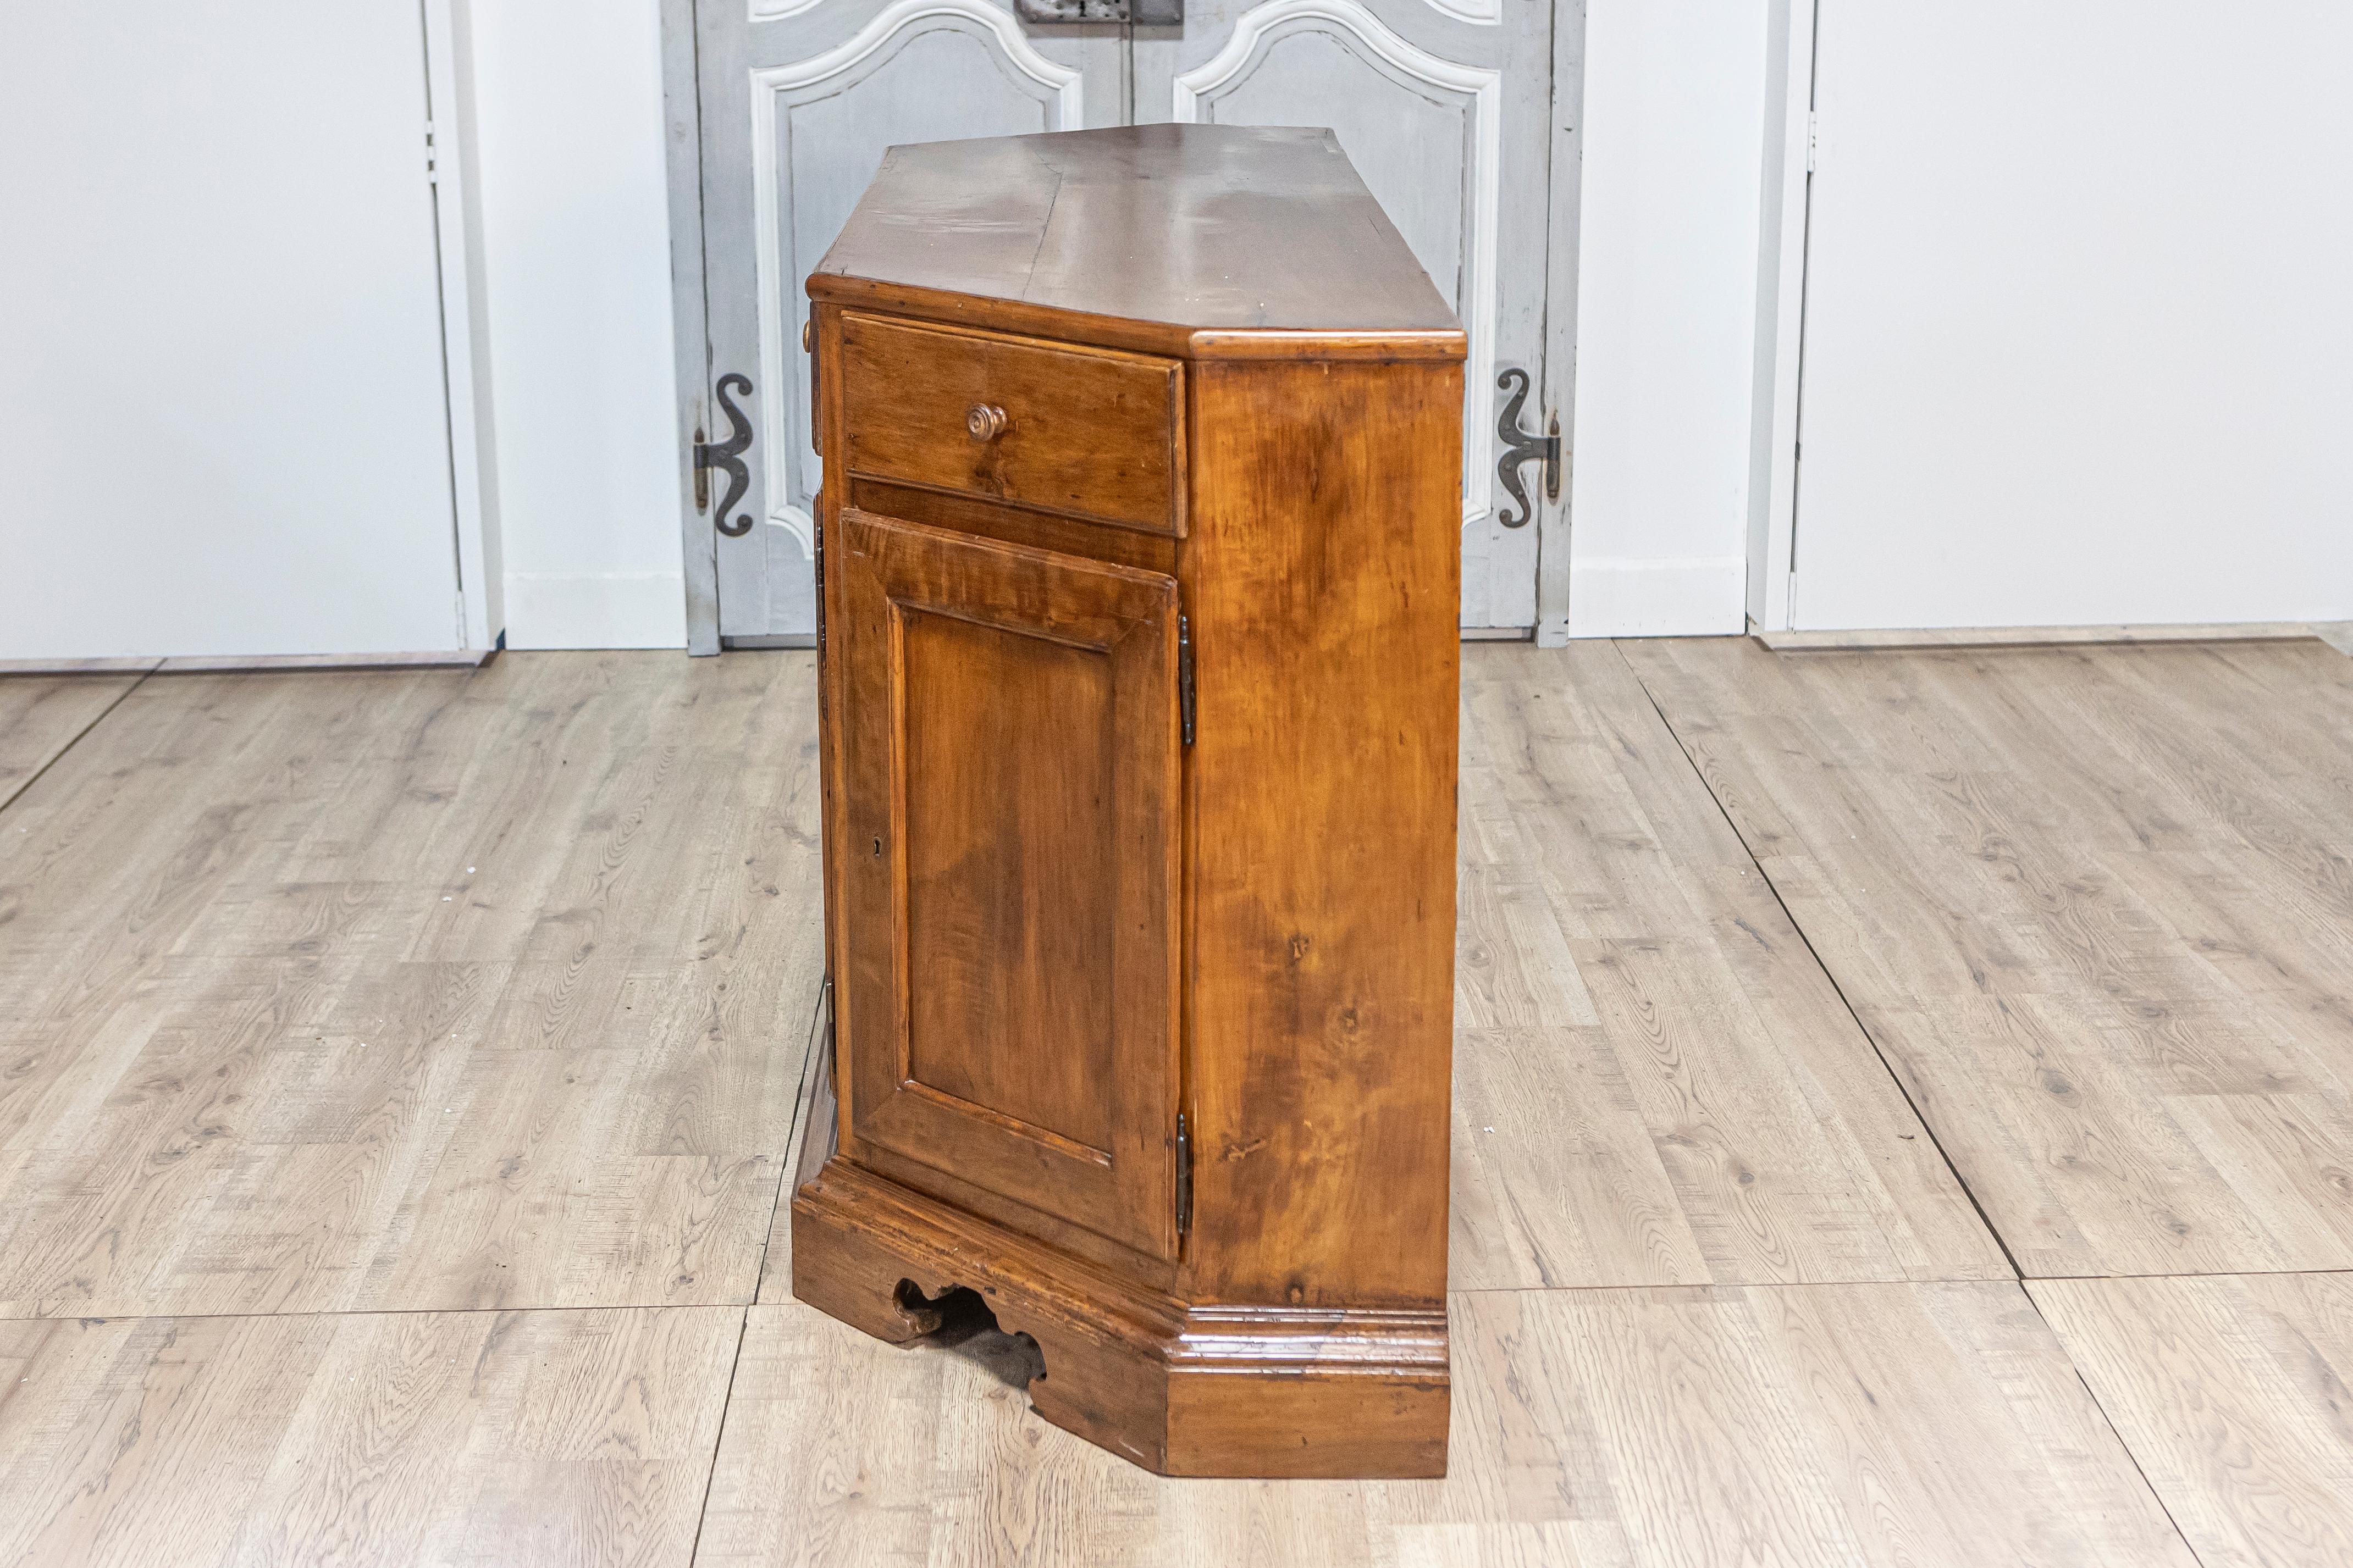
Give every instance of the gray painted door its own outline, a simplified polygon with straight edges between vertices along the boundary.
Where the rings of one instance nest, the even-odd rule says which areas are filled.
[[[1135,30],[1134,82],[1137,120],[1329,127],[1470,332],[1464,431],[1463,626],[1527,629],[1537,624],[1538,519],[1506,527],[1502,518],[1522,516],[1496,479],[1497,374],[1508,366],[1525,369],[1532,384],[1522,424],[1541,427],[1546,414],[1546,346],[1554,18],[1553,0],[1187,0],[1182,28]],[[1546,506],[1538,465],[1521,470],[1534,504]]]
[[[1124,57],[1120,28],[1104,26],[1030,30],[994,0],[701,0],[697,11],[706,338],[711,387],[730,373],[749,377],[750,489],[727,521],[748,529],[715,538],[719,632],[725,640],[806,639],[814,632],[811,501],[820,480],[807,421],[808,362],[799,342],[808,306],[801,283],[828,247],[891,144],[1078,129],[1124,122]],[[705,427],[724,434],[727,416]]]
[[[1574,297],[1576,49],[1562,55],[1567,92],[1556,103],[1556,8],[1581,41],[1583,0],[1191,0],[1181,28],[1028,25],[997,0],[694,0],[699,105],[704,398],[731,373],[750,378],[749,489],[718,533],[707,510],[689,525],[690,580],[712,581],[714,546],[717,633],[728,642],[806,641],[814,627],[810,504],[820,477],[809,439],[803,279],[828,247],[890,144],[1163,121],[1330,126],[1468,328],[1472,347],[1466,387],[1463,623],[1467,628],[1525,629],[1538,623],[1538,539],[1550,567],[1566,562],[1564,500],[1548,501],[1538,464],[1521,470],[1536,515],[1523,527],[1496,475],[1497,372],[1522,367],[1533,383],[1523,424],[1541,429],[1551,409],[1565,407]],[[727,431],[726,414],[697,405],[687,416],[716,435]]]

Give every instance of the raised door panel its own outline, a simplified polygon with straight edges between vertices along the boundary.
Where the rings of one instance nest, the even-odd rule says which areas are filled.
[[[750,487],[714,541],[721,634],[732,638],[801,636],[814,631],[812,506],[822,475],[810,437],[809,361],[799,338],[808,310],[803,286],[892,144],[1082,129],[1119,120],[1118,28],[1093,27],[1034,34],[996,0],[757,0],[747,14],[743,0],[707,0],[698,7],[706,314],[712,376],[746,373],[755,384],[745,397],[754,438],[748,458]],[[713,414],[705,427],[724,434],[726,417]]]
[[[940,1173],[944,1193],[965,1182],[1156,1257],[1173,1257],[1177,847],[1176,587],[1172,578],[844,510],[827,540],[839,664],[841,995],[853,1153],[865,1142]]]
[[[1540,427],[1551,398],[1546,378],[1552,8],[1545,0],[1191,0],[1181,32],[1138,33],[1134,41],[1137,120],[1329,128],[1464,326],[1469,341],[1464,401],[1462,625],[1472,627],[1534,626],[1538,528],[1497,480],[1497,373],[1524,367],[1536,388],[1522,424]],[[1535,510],[1556,508],[1531,464],[1522,471]]]

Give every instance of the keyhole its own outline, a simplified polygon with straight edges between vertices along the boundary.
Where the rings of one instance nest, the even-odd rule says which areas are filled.
[[[873,841],[873,854],[878,858],[882,854],[881,840],[877,837]]]

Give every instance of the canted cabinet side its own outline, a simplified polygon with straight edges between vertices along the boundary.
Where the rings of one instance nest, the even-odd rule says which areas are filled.
[[[1192,625],[1199,721],[1188,771],[1189,1096],[1197,1131],[1189,1285],[1197,1301],[1444,1310],[1455,906],[1461,367],[1458,363],[1239,363],[1194,367],[1193,527],[1182,574]]]
[[[1199,719],[1187,783],[1188,1113],[1195,1131],[1194,1225],[1186,1257],[1187,1345],[1229,1344],[1226,1365],[1201,1376],[1182,1359],[1170,1388],[1169,1432],[1182,1468],[1231,1474],[1286,1441],[1300,1447],[1301,1474],[1443,1474],[1450,1386],[1445,1299],[1455,888],[1460,366],[1450,363],[1240,362],[1195,366],[1193,531],[1182,570],[1193,626]],[[1246,1366],[1288,1377],[1232,1375]]]

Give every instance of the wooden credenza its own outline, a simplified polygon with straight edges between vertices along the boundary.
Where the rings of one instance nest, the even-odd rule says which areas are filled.
[[[828,931],[833,1023],[831,1151],[793,1199],[794,1291],[839,1319],[892,1342],[927,1331],[944,1291],[967,1287],[1043,1352],[1031,1395],[1041,1415],[1153,1470],[1177,1475],[1376,1477],[1443,1474],[1449,1387],[1445,1301],[1452,984],[1463,332],[1328,132],[1161,126],[898,147],[809,282],[825,481],[818,508]]]

